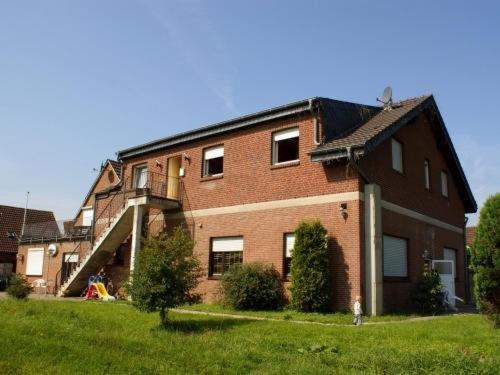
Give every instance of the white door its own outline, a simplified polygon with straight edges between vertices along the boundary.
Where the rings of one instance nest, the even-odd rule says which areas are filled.
[[[455,266],[453,260],[432,260],[433,267],[439,274],[441,282],[445,289],[445,298],[448,304],[453,307],[455,306],[455,276],[454,272]]]

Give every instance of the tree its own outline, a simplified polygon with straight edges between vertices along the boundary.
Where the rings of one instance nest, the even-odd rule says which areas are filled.
[[[156,237],[144,239],[142,248],[138,255],[133,273],[128,288],[134,306],[140,310],[148,312],[159,311],[161,324],[165,325],[168,321],[168,308],[172,308],[191,300],[191,292],[196,286],[202,274],[199,261],[193,254],[194,242],[183,227],[176,227],[169,236],[162,232]]]
[[[493,319],[495,327],[500,326],[500,222],[500,192],[487,199],[480,212],[479,222],[475,232],[473,243],[471,249],[471,264],[474,271],[474,291],[478,307],[485,312]]]
[[[300,311],[325,311],[329,309],[331,290],[330,286],[329,259],[327,240],[327,231],[318,220],[313,222],[302,222],[295,231],[295,243],[292,255],[291,276],[292,281],[290,290],[291,292],[291,303],[294,308]]]

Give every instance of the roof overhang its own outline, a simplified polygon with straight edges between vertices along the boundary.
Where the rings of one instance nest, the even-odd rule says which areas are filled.
[[[182,133],[176,135],[122,150],[117,153],[118,159],[121,160],[139,156],[167,148],[213,136],[222,134],[272,120],[279,119],[301,114],[312,110],[321,99],[317,97],[296,102],[247,115],[226,121],[214,124],[195,130]]]
[[[441,145],[445,149],[444,155],[457,178],[457,185],[463,199],[466,213],[473,213],[477,211],[477,205],[455,149],[433,96],[431,95],[419,105],[401,117],[390,126],[386,128],[363,144],[354,145],[346,147],[328,149],[319,147],[309,153],[312,162],[324,162],[339,161],[353,157],[356,159],[368,154],[384,141],[389,138],[400,129],[410,123],[420,114],[427,110],[431,110],[435,116],[434,116],[444,140]]]

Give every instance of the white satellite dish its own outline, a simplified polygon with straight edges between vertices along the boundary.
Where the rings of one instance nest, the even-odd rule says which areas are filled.
[[[391,109],[392,105],[392,88],[389,86],[385,88],[383,92],[382,98],[377,98],[377,101],[381,102],[383,105],[384,109]]]
[[[52,257],[56,256],[58,251],[57,245],[55,244],[50,244],[48,247],[48,254]]]

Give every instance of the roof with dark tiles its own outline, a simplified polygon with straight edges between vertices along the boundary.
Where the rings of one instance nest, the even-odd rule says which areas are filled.
[[[18,245],[17,237],[20,236],[22,229],[25,209],[24,208],[0,205],[0,253],[17,253]],[[26,225],[30,224],[46,222],[55,222],[55,218],[53,212],[40,210],[28,209],[26,213]],[[8,233],[14,233],[16,237],[11,238]]]

